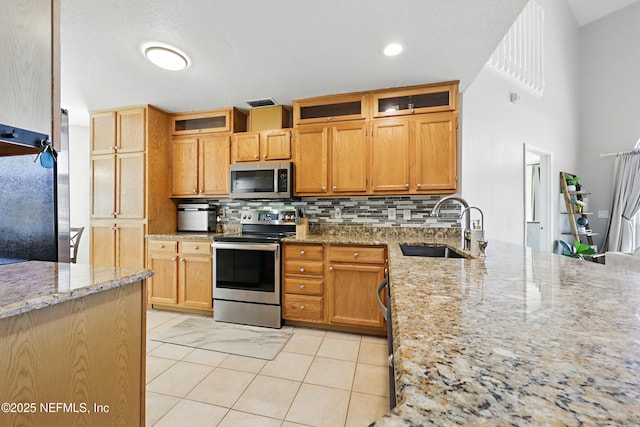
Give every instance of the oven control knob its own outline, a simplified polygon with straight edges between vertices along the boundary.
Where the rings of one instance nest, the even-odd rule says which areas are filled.
[[[242,218],[243,220],[246,219],[246,215],[243,215]]]
[[[249,220],[252,219],[252,215],[248,215],[248,218]]]

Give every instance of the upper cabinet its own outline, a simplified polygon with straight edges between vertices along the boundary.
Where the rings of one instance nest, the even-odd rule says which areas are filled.
[[[363,120],[367,118],[368,114],[368,96],[364,93],[359,94],[327,96],[293,101],[293,117],[295,126],[305,124],[322,123],[353,120]]]
[[[145,150],[146,132],[146,107],[134,107],[110,111],[106,111],[92,114],[91,119],[91,130],[92,134],[91,143],[91,155],[133,152],[140,152]]]
[[[171,119],[171,127],[172,135],[190,135],[203,133],[222,132],[241,132],[246,130],[246,115],[237,108],[228,108],[187,113],[172,114]]]
[[[172,197],[229,196],[229,165],[230,149],[229,134],[209,134],[195,137],[182,136],[172,138],[173,156],[173,172]]]
[[[447,111],[453,111],[457,109],[458,91],[458,82],[447,83],[381,91],[372,93],[371,97],[372,117],[375,118],[399,116]]]
[[[232,136],[232,163],[269,161],[288,160],[292,158],[291,134],[291,129],[279,129],[259,132],[251,132],[237,133]]]

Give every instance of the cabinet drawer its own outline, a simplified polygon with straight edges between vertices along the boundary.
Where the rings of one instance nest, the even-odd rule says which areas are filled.
[[[283,308],[283,317],[286,319],[312,321],[321,321],[323,317],[323,301],[322,297],[299,295],[285,294]]]
[[[323,295],[323,290],[324,286],[322,280],[303,279],[293,278],[286,278],[284,281],[284,292],[287,293],[294,294],[315,295],[319,296]]]
[[[158,253],[175,253],[177,250],[178,242],[174,240],[148,240],[148,251]]]
[[[352,262],[375,263],[385,263],[385,247],[373,247],[351,246],[331,246],[329,255],[330,261],[343,262]]]
[[[285,259],[300,259],[319,260],[323,259],[323,245],[314,245],[292,244],[286,243],[284,251],[284,255]]]
[[[207,241],[191,240],[179,241],[179,252],[185,254],[197,254],[210,255],[212,250],[211,241]]]
[[[319,277],[323,277],[323,263],[318,261],[309,261],[287,260],[285,263],[284,271],[285,275],[297,275]]]

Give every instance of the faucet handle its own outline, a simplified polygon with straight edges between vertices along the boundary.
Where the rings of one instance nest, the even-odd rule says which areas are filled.
[[[488,244],[488,242],[487,240],[483,238],[484,239],[479,240],[478,243],[480,251],[480,257],[484,258],[486,255],[485,251]]]

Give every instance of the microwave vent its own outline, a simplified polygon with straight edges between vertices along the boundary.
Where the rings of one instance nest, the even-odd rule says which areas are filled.
[[[277,104],[274,99],[270,98],[266,98],[268,99],[259,99],[255,100],[245,101],[250,107],[254,108],[270,106],[274,106],[277,105]]]

